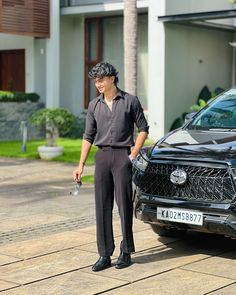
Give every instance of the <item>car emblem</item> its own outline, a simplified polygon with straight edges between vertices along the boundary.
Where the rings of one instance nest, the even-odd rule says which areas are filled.
[[[178,185],[182,185],[186,183],[187,179],[187,174],[184,170],[180,169],[177,169],[173,171],[170,176],[170,179],[172,183]]]

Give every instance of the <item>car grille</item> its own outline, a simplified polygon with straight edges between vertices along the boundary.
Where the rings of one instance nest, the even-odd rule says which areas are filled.
[[[161,197],[165,197],[184,200],[192,200],[209,202],[230,203],[235,197],[235,193],[233,183],[227,168],[221,168],[203,167],[195,166],[177,165],[157,163],[149,163],[143,177],[140,178],[138,185],[143,193],[144,193]],[[183,185],[179,185],[173,184],[170,180],[170,174],[177,169],[183,169],[187,174],[187,182]]]

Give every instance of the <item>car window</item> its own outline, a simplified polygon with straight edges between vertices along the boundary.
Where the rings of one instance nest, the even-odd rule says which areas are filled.
[[[236,129],[236,92],[228,91],[214,100],[208,105],[200,111],[200,112],[187,127],[187,129],[207,130],[212,129]]]

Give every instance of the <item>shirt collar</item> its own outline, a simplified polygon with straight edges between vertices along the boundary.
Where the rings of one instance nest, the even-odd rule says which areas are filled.
[[[125,99],[124,98],[124,92],[117,87],[117,93],[115,98],[113,99],[117,100],[121,98]],[[98,97],[99,101],[100,101],[104,102],[103,95],[104,94],[100,94]]]
[[[116,98],[124,98],[124,92],[117,87],[117,93]]]

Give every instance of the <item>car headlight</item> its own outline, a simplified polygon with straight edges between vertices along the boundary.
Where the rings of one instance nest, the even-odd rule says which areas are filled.
[[[142,155],[140,155],[142,154],[138,155],[133,164],[137,169],[143,172],[145,172],[146,169],[148,164],[148,161],[144,159]]]

